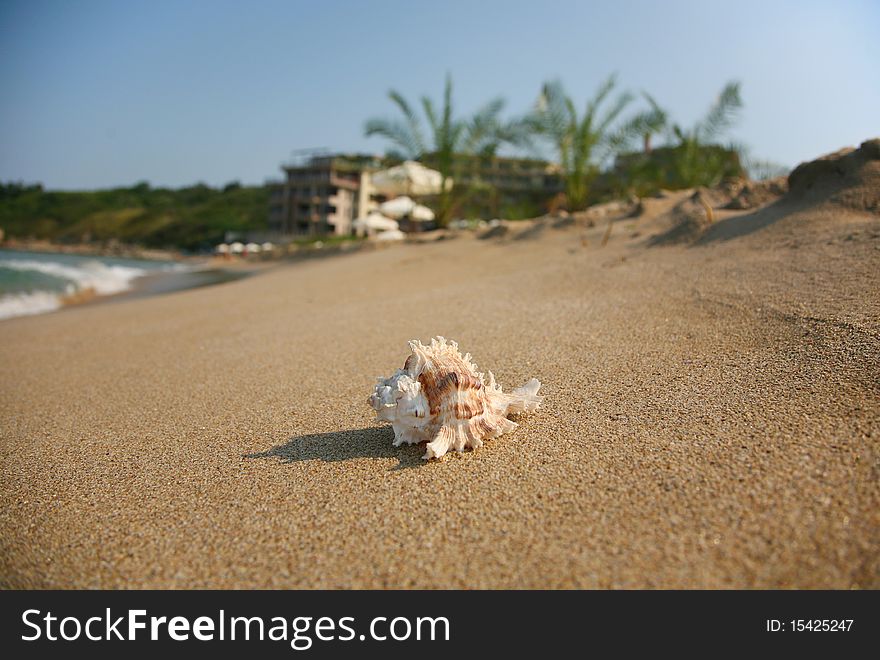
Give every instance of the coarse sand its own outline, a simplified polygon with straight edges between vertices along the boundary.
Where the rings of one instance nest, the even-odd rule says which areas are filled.
[[[536,221],[516,226],[500,238],[477,240],[471,235],[280,266],[248,279],[219,286],[5,321],[0,326],[0,586],[7,588],[704,588],[731,587],[879,588],[880,578],[880,215],[819,203],[717,213],[716,223],[698,245],[651,246],[650,237],[662,231],[655,214],[618,218],[605,247],[606,223]],[[407,339],[453,338],[508,390],[535,376],[543,382],[544,407],[479,450],[424,463],[422,446],[392,448],[392,429],[377,423],[366,401],[377,376],[392,373],[407,355]]]

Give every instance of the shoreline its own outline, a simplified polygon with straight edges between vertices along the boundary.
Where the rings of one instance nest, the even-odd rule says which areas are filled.
[[[110,293],[97,293],[95,286],[87,285],[67,294],[46,290],[6,294],[23,306],[27,297],[36,297],[39,305],[34,311],[22,306],[19,313],[0,318],[0,322],[22,317],[41,316],[75,308],[163,295],[180,291],[218,285],[243,279],[277,266],[278,262],[223,261],[218,259],[190,258],[186,269],[149,270],[131,280],[126,289]],[[138,258],[87,254],[77,254],[73,256],[92,257],[96,259],[124,259],[129,263],[138,261]],[[54,263],[50,257],[57,254],[74,254],[70,252],[39,252],[29,249],[18,251],[50,258],[46,263]],[[49,303],[53,297],[55,302],[54,308]],[[157,262],[153,259],[148,259],[152,264]]]
[[[84,294],[79,292],[63,299],[61,307],[57,311],[85,306],[134,300],[212,286],[216,286],[248,278],[258,274],[265,269],[255,268],[248,269],[218,268],[209,268],[199,270],[176,272],[152,273],[139,277],[132,281],[132,288],[111,295]]]
[[[190,257],[193,261],[202,264],[203,268],[185,271],[149,273],[133,280],[131,289],[113,294],[101,295],[86,291],[80,291],[63,298],[61,307],[54,311],[61,311],[87,305],[127,301],[229,283],[255,276],[282,266],[351,255],[375,249],[389,249],[392,245],[365,244],[350,247],[346,245],[315,249],[301,249],[287,255],[270,259],[226,259],[220,256],[202,257]]]
[[[42,316],[69,309],[105,303],[125,301],[237,281],[284,265],[351,255],[365,251],[391,248],[391,244],[380,244],[364,241],[356,243],[346,242],[324,246],[300,246],[292,251],[248,258],[223,255],[183,255],[177,252],[140,250],[108,251],[85,245],[65,246],[44,242],[4,243],[0,248],[10,251],[50,256],[60,254],[84,257],[173,262],[192,266],[189,270],[149,272],[133,280],[129,289],[109,294],[99,294],[90,286],[69,294],[57,296],[59,306],[30,313],[23,313],[0,318],[0,322],[30,316]]]

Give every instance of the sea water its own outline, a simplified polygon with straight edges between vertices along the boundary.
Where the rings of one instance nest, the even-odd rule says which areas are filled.
[[[136,279],[150,274],[188,270],[187,265],[158,261],[52,253],[0,250],[0,319],[48,312],[61,308],[65,298],[76,294],[90,291],[97,295],[111,295],[129,290]]]

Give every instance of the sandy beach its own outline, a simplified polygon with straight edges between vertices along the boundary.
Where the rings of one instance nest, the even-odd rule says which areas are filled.
[[[852,588],[880,588],[880,215],[830,200],[781,200],[762,210],[717,210],[713,226],[695,243],[656,244],[670,208],[690,193],[645,202],[643,213],[616,218],[607,246],[601,246],[607,223],[588,216],[520,223],[483,240],[471,233],[430,244],[406,245],[280,266],[235,283],[0,322],[0,419],[0,586],[7,588]],[[542,409],[479,450],[425,463],[420,446],[392,448],[392,428],[377,423],[366,401],[377,376],[390,374],[407,356],[407,339],[453,338],[509,390],[536,376],[546,397]]]

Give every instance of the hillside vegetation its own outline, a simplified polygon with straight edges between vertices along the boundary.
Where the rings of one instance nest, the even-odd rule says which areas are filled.
[[[132,187],[80,192],[55,192],[43,190],[42,185],[0,184],[0,225],[7,238],[47,240],[64,243],[105,243],[111,240],[157,248],[203,249],[223,240],[225,232],[259,231],[266,228],[269,191],[266,187],[246,187],[233,182],[219,190],[202,184],[179,189],[152,188],[145,182]]]

